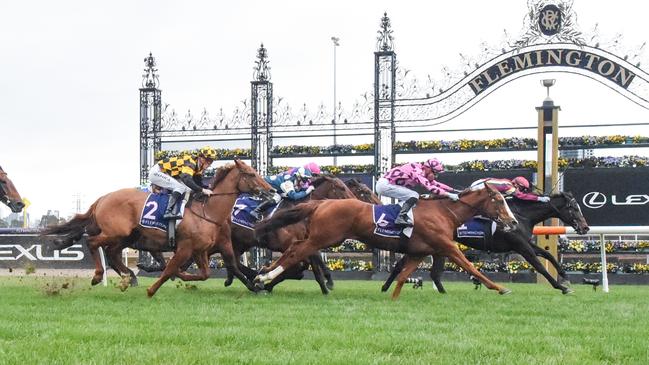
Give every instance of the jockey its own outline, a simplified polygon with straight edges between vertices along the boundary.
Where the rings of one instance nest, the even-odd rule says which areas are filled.
[[[471,185],[472,189],[485,183],[486,181],[503,195],[507,197],[511,196],[523,200],[531,201],[548,202],[550,201],[550,197],[537,195],[531,192],[529,181],[525,177],[519,176],[511,180],[502,178],[486,178],[475,181]]]
[[[420,195],[411,188],[417,185],[422,185],[432,193],[441,197],[447,197],[455,201],[459,200],[459,196],[452,192],[454,189],[446,185],[435,180],[438,174],[444,171],[444,168],[440,161],[435,158],[432,158],[423,163],[410,163],[395,167],[390,170],[376,182],[376,193],[382,195],[397,199],[399,202],[405,201],[398,216],[395,220],[395,224],[399,226],[411,226],[414,224],[409,221],[407,214],[409,210],[415,206]]]
[[[202,186],[202,176],[205,169],[211,165],[216,158],[216,151],[211,147],[207,146],[202,148],[195,154],[185,154],[175,157],[171,157],[161,160],[150,169],[149,174],[149,180],[154,184],[172,191],[167,207],[163,216],[164,219],[175,219],[180,218],[180,203],[181,197],[185,192],[190,191],[207,195],[212,195],[212,191]]]
[[[289,170],[290,172],[282,173],[275,175],[263,177],[278,193],[273,196],[268,197],[257,206],[250,214],[256,219],[260,219],[262,213],[268,206],[279,203],[282,198],[287,198],[291,200],[298,200],[302,199],[311,193],[316,188],[308,183],[313,175],[310,169],[304,167],[300,167]]]
[[[312,175],[318,175],[322,174],[320,167],[317,163],[313,162],[309,162],[304,165],[303,168],[311,172]],[[299,168],[295,167],[290,169],[286,172],[289,174],[292,174],[296,172]],[[307,189],[309,185],[310,186],[310,179],[304,182],[305,189],[306,187]]]

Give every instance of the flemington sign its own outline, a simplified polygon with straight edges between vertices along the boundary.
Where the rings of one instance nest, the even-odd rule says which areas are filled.
[[[31,266],[37,269],[94,269],[93,261],[89,252],[84,238],[76,244],[61,250],[55,249],[52,242],[56,236],[40,236],[39,231],[18,229],[0,229],[0,268],[5,269],[10,269],[23,268]]]
[[[491,66],[468,82],[476,96],[502,79],[521,71],[542,67],[559,66],[578,68],[592,73],[614,83],[623,89],[627,89],[636,76],[634,72],[617,62],[584,49],[553,48],[545,48],[526,52],[509,57]]]

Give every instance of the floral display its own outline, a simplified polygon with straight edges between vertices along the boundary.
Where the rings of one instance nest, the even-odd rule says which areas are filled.
[[[343,242],[340,246],[334,247],[327,251],[331,252],[371,252],[371,250],[363,243],[359,241],[355,240],[348,239]]]
[[[511,274],[516,273],[523,271],[528,271],[532,270],[531,265],[525,261],[511,261],[507,262],[485,261],[481,261],[472,263],[478,270],[485,272],[506,272]],[[455,264],[451,262],[445,262],[445,270],[448,271],[459,272],[463,272],[464,270]]]
[[[620,240],[616,241],[605,241],[605,249],[607,253],[622,252],[649,252],[649,241],[643,240]],[[559,251],[569,253],[600,252],[600,240],[568,240],[563,238],[559,240]]]
[[[370,261],[352,259],[342,258],[336,259],[328,259],[327,264],[328,268],[333,271],[372,271],[373,269],[372,262]]]

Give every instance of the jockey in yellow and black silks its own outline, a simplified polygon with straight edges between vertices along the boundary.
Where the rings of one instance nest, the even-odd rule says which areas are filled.
[[[179,202],[181,197],[185,192],[192,191],[199,193],[201,192],[206,195],[211,195],[212,191],[206,188],[202,184],[202,176],[205,169],[211,165],[216,158],[216,151],[211,147],[202,147],[196,155],[190,154],[166,158],[161,160],[150,169],[149,174],[149,179],[151,183],[167,189],[172,192],[166,209],[163,218],[168,219],[175,219],[180,218],[180,206]]]

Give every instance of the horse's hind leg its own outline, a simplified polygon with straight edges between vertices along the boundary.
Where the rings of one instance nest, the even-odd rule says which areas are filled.
[[[138,286],[138,280],[134,272],[127,267],[122,261],[121,255],[125,246],[112,246],[107,248],[106,255],[110,262],[110,266],[121,276],[124,274],[128,274],[130,278],[129,282],[130,286],[134,287]]]
[[[105,271],[102,263],[100,255],[98,251],[100,247],[106,244],[106,237],[102,234],[98,235],[100,236],[90,237],[88,244],[88,248],[95,264],[95,272],[91,281],[91,285],[96,285],[103,281],[103,276]]]
[[[482,282],[486,287],[492,290],[497,290],[499,294],[508,294],[512,291],[495,283],[489,279],[483,274],[476,269],[469,260],[465,257],[456,244],[451,243],[448,247],[447,253],[447,257],[453,262],[464,269],[468,273],[472,275]]]
[[[435,286],[439,293],[444,294],[446,293],[446,291],[442,284],[441,280],[441,276],[444,270],[445,261],[445,257],[440,255],[433,255],[433,263],[430,270],[430,276]]]
[[[249,279],[243,274],[239,268],[238,262],[238,258],[235,256],[231,241],[228,238],[219,248],[223,260],[227,270],[232,272],[250,291],[256,291],[255,287]]]
[[[325,281],[324,273],[321,266],[318,263],[318,258],[322,259],[319,252],[309,257],[309,261],[316,280],[320,287],[323,294],[326,295],[330,292]]]
[[[179,245],[176,252],[169,262],[159,278],[152,286],[147,289],[147,296],[152,297],[163,284],[172,276],[177,274],[179,270],[180,265],[186,262],[192,255],[192,248],[188,245]]]
[[[199,268],[199,274],[190,274],[184,271],[179,270],[175,275],[184,281],[199,281],[208,280],[210,271],[208,262],[209,260],[207,251],[202,252],[196,253],[193,256],[194,261],[196,262]]]
[[[570,283],[566,276],[566,272],[553,255],[549,252],[531,243],[531,246],[535,252],[536,256],[540,256],[544,258],[550,262],[556,269],[558,274],[562,280],[561,284],[565,284],[569,285]]]
[[[403,270],[399,274],[397,279],[397,283],[392,295],[392,299],[394,300],[398,299],[401,290],[406,280],[417,268],[419,263],[423,260],[424,256],[411,256],[405,255],[405,262],[403,266]]]
[[[322,272],[322,274],[326,280],[326,285],[329,290],[333,290],[334,288],[334,283],[332,277],[331,272],[327,266],[322,258],[321,253],[320,255],[319,251],[317,255],[312,255],[311,265],[315,265],[314,264],[318,266]]]
[[[382,292],[386,292],[390,287],[393,281],[394,281],[398,274],[402,272],[404,265],[406,261],[406,256],[403,256],[394,266],[388,277],[383,285],[381,289]]]
[[[304,241],[297,244],[295,242],[283,253],[281,257],[277,260],[268,268],[264,274],[260,274],[255,278],[255,282],[262,282],[260,283],[270,282],[287,269],[302,261],[315,253],[321,248],[333,246],[332,244],[327,244],[326,242],[319,247],[316,242],[321,242],[325,240],[321,240],[315,241],[313,236]]]

